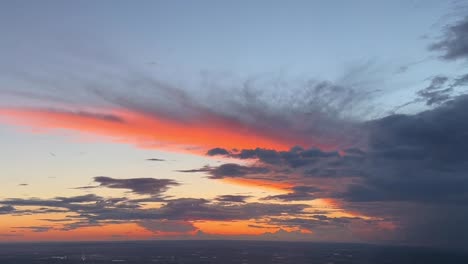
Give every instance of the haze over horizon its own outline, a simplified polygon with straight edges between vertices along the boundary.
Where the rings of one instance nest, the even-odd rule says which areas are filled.
[[[348,242],[468,248],[468,229],[464,224],[468,219],[468,1],[291,1],[127,1],[49,1],[5,1],[0,3],[0,141],[2,146],[0,208],[0,242],[139,240],[210,240],[214,239]]]

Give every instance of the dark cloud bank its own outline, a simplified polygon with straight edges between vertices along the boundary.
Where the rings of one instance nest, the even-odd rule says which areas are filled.
[[[434,108],[415,114],[392,114],[388,116],[359,124],[360,135],[366,139],[353,147],[339,151],[325,151],[318,149],[306,149],[295,147],[288,151],[278,151],[258,148],[254,149],[232,150],[217,148],[207,151],[208,156],[226,156],[239,159],[255,161],[252,165],[223,164],[217,167],[206,167],[199,170],[207,173],[211,179],[239,177],[292,183],[296,184],[287,194],[265,197],[264,200],[301,201],[324,197],[331,197],[339,200],[345,208],[389,220],[396,224],[397,228],[388,238],[395,242],[425,244],[452,247],[465,247],[468,243],[468,229],[464,223],[468,220],[468,95],[462,94],[453,95],[456,88],[466,88],[468,81],[468,73],[454,78],[438,75],[432,78],[430,85],[418,92],[416,100]],[[441,53],[441,58],[448,61],[468,59],[468,16],[447,27],[440,40],[430,46],[431,50]],[[306,225],[314,222],[305,221]]]
[[[463,246],[468,239],[468,228],[462,223],[468,221],[468,96],[464,95],[450,100],[436,108],[412,115],[393,115],[363,124],[363,128],[368,132],[368,142],[364,149],[352,148],[339,153],[295,147],[289,151],[280,151],[261,149],[241,150],[233,151],[217,149],[208,151],[208,155],[222,155],[242,159],[251,159],[256,161],[252,166],[244,166],[233,164],[224,164],[217,167],[201,169],[214,178],[242,177],[247,178],[262,178],[269,181],[282,181],[296,184],[288,194],[265,197],[265,200],[300,201],[323,197],[331,197],[341,200],[345,207],[369,215],[382,217],[394,221],[398,226],[394,239],[403,242],[411,242],[449,246]],[[332,185],[336,183],[347,186],[342,189]],[[314,186],[318,181],[323,184]],[[333,183],[327,186],[326,181]]]

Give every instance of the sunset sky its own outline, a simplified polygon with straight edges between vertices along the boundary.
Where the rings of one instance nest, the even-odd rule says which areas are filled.
[[[468,243],[468,173],[468,3],[464,1],[416,0],[382,1],[361,0],[355,1],[177,1],[1,1],[0,6],[0,180],[0,241],[59,241],[177,239],[232,239],[359,242],[465,247]]]

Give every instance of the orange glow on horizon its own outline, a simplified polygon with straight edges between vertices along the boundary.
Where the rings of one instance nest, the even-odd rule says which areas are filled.
[[[194,227],[195,226],[205,233],[217,235],[260,235],[268,232],[272,233],[278,231],[281,227],[275,227],[265,226],[261,228],[257,228],[248,225],[258,225],[253,221],[199,221],[194,223]],[[290,228],[282,228],[285,230],[290,231]]]

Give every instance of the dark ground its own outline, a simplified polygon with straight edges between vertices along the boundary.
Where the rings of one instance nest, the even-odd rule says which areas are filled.
[[[25,264],[92,263],[96,264],[111,263],[142,263],[210,263],[229,264],[233,263],[246,264],[263,264],[273,263],[310,264],[316,263],[333,264],[367,264],[371,263],[382,264],[428,264],[435,263],[448,264],[457,263],[464,264],[468,263],[468,252],[459,252],[447,250],[437,250],[425,248],[367,245],[359,244],[341,244],[289,242],[233,241],[143,241],[141,242],[97,242],[75,243],[30,243],[0,244],[0,264]]]

